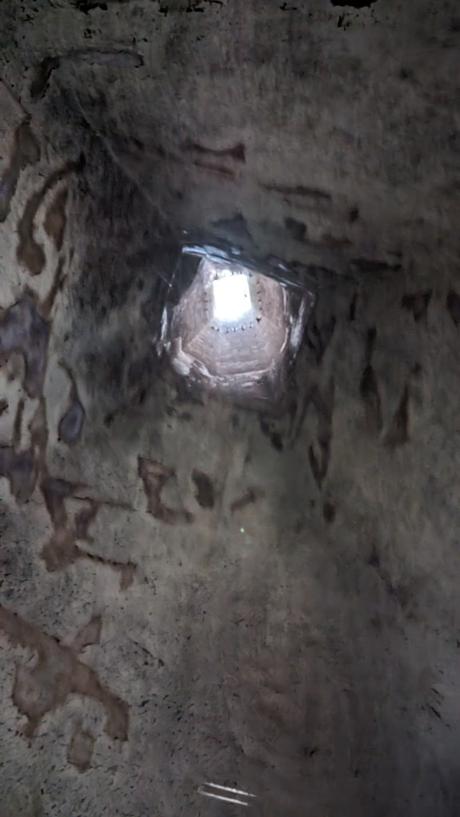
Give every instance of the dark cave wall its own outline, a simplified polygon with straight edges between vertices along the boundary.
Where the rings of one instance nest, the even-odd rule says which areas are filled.
[[[306,12],[228,3],[193,13],[161,13],[156,4],[134,2],[2,9],[6,45],[3,76],[14,96],[3,87],[1,267],[0,471],[1,509],[0,636],[6,659],[1,666],[2,815],[90,814],[211,813],[216,808],[195,793],[206,778],[259,793],[258,813],[442,817],[458,813],[458,718],[457,394],[459,300],[455,141],[452,136],[454,7],[433,14],[429,3],[404,7],[383,0],[360,12],[317,2]],[[170,269],[180,228],[232,221],[223,227],[261,251],[305,263],[318,280],[318,303],[302,346],[285,416],[278,420],[204,398],[192,400],[156,361],[151,343],[162,303],[161,278]]]

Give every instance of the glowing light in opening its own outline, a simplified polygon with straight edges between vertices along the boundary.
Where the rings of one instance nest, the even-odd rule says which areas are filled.
[[[252,305],[248,277],[243,274],[237,274],[233,275],[229,275],[215,279],[212,285],[213,293],[213,312],[215,320],[225,323],[231,323],[240,321],[252,311]]]

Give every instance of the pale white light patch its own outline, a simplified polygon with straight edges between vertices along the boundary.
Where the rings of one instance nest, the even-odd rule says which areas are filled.
[[[256,795],[245,791],[234,788],[211,783],[205,783],[198,788],[198,793],[204,796],[226,802],[247,807],[251,805],[251,798],[256,798]]]
[[[212,282],[213,298],[213,315],[216,320],[223,323],[232,323],[240,321],[253,311],[248,277],[243,274],[230,275],[217,278]]]

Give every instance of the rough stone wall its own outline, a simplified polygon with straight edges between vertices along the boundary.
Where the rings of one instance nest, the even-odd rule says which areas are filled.
[[[257,814],[290,817],[451,817],[459,813],[459,702],[458,409],[460,290],[458,271],[458,90],[455,85],[458,30],[455,3],[377,1],[359,10],[319,0],[310,4],[271,2],[180,3],[63,1],[2,4],[0,247],[0,619],[2,715],[0,719],[1,817],[66,815],[220,815],[224,809],[195,795],[206,778],[258,792]],[[320,290],[316,312],[304,339],[285,417],[278,420],[209,400],[191,401],[155,362],[151,341],[159,317],[158,283],[170,267],[173,244],[181,227],[215,225],[258,250],[311,266]]]

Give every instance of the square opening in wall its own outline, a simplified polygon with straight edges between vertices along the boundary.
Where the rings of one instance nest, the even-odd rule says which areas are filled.
[[[221,250],[215,253],[207,246],[200,249],[194,246],[192,253],[195,263],[192,274],[184,275],[179,269],[175,300],[165,308],[161,346],[168,355],[173,369],[180,375],[186,378],[191,386],[198,385],[229,396],[237,402],[265,407],[269,404],[277,404],[285,393],[288,371],[299,347],[306,319],[314,303],[313,293],[298,283],[287,280],[285,266],[282,275],[261,265],[228,256]]]

